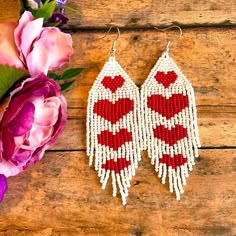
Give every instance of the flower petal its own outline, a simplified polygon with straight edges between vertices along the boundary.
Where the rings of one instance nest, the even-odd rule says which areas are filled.
[[[36,108],[35,113],[35,123],[40,126],[53,126],[56,122],[58,119],[58,114],[60,106],[61,101],[60,100],[58,97],[51,97],[44,100],[44,101],[40,98],[36,100],[33,101],[34,104]]]
[[[0,174],[3,174],[7,177],[16,175],[37,162],[42,158],[45,151],[47,149],[55,142],[64,129],[67,118],[66,100],[61,93],[59,85],[54,81],[42,73],[34,77],[26,80],[19,85],[11,94],[11,99],[7,109],[3,110],[4,114],[0,123]],[[38,115],[38,122],[36,122],[35,115],[33,120],[33,113],[31,109],[32,103],[35,109],[40,108],[42,115]],[[20,123],[21,128],[19,129],[15,128],[13,122],[14,120]],[[29,113],[29,125],[27,128],[26,119],[26,114]],[[33,124],[31,128],[29,127],[33,121]],[[39,104],[38,99],[42,99]],[[25,131],[29,129],[31,131],[27,132]],[[33,101],[37,101],[35,105]],[[48,118],[52,121],[47,121]],[[41,105],[40,106],[36,108],[37,105]],[[23,120],[22,124],[19,122]],[[20,136],[14,136],[16,135],[22,135]],[[8,128],[10,125],[11,129]]]
[[[73,53],[72,44],[72,39],[70,34],[68,34],[61,32],[58,28],[52,27],[46,27],[48,28],[44,28],[41,35],[41,38],[47,38],[54,42],[54,45],[52,54],[50,56],[50,61],[49,70],[52,69],[54,69],[60,67],[64,64],[69,61],[70,57]]]
[[[10,97],[6,97],[8,98],[3,99],[0,104],[0,123],[1,121],[5,111],[6,110],[8,106],[10,101]]]
[[[26,59],[28,68],[29,71],[31,76],[35,76],[40,73],[42,72],[46,74],[47,74],[49,68],[50,58],[50,57],[52,53],[53,43],[52,41],[45,38],[43,39],[41,39],[34,43],[34,47],[32,51],[28,56]]]
[[[17,47],[20,52],[21,50],[21,46],[22,40],[21,36],[24,29],[26,25],[34,19],[33,15],[29,11],[25,11],[21,17],[19,21],[18,25],[15,30],[14,33],[15,42]]]
[[[32,151],[30,150],[19,149],[16,153],[12,156],[11,161],[14,165],[18,166],[22,166],[26,165],[29,160],[31,159],[32,155]]]
[[[2,155],[3,159],[10,160],[12,156],[14,153],[15,149],[15,145],[14,138],[11,134],[8,129],[4,128],[6,129],[3,129],[1,137],[5,139],[3,140],[2,145],[2,150],[3,148]],[[1,167],[0,169],[1,171]]]
[[[39,7],[39,3],[38,5],[37,1],[33,0],[28,0],[28,4],[32,9],[37,10]]]
[[[22,32],[21,40],[21,44],[20,47],[23,54],[25,58],[26,58],[29,53],[30,52],[34,42],[36,38],[38,38],[41,32],[43,24],[43,18],[39,18],[39,19],[34,20],[28,23],[25,27]]]
[[[39,126],[36,124],[34,124],[31,130],[30,135],[28,139],[30,148],[35,149],[43,145],[50,140],[51,136],[53,132],[53,127],[45,127]],[[28,147],[23,146],[22,147],[26,149]]]
[[[48,147],[49,146],[53,145],[56,141],[59,135],[60,136],[62,134],[65,128],[65,126],[67,122],[67,103],[66,98],[62,95],[60,96],[61,104],[61,105],[59,113],[57,122],[54,126],[54,131],[50,140],[48,143]]]
[[[15,66],[18,68],[22,68],[24,67],[22,62],[20,61],[19,57],[19,53],[15,44],[14,35],[14,31],[17,24],[13,23],[1,23],[0,26],[0,64],[5,64],[11,66]]]
[[[7,177],[12,176],[14,176],[23,171],[23,167],[21,166],[17,166],[8,161],[7,161],[3,159],[1,163],[0,161],[0,167],[1,173]]]
[[[7,180],[5,175],[1,174],[0,175],[0,202],[2,202],[4,194],[6,191],[8,186],[7,185]]]
[[[17,136],[22,136],[29,132],[32,127],[34,120],[35,107],[33,103],[27,102],[12,121],[7,125],[14,137]]]

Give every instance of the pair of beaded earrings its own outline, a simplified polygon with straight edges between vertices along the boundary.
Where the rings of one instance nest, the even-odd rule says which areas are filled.
[[[115,43],[120,35],[119,29],[117,26],[118,36],[113,42],[111,56],[96,79],[89,93],[87,112],[87,154],[89,157],[89,163],[91,166],[95,158],[95,169],[98,173],[104,190],[110,176],[112,176],[113,196],[117,196],[117,189],[119,189],[123,204],[126,205],[126,199],[130,185],[130,181],[135,174],[138,164],[141,159],[141,151],[146,150],[156,171],[164,184],[168,175],[170,193],[175,191],[177,200],[180,200],[180,194],[184,192],[183,187],[186,183],[186,179],[194,164],[194,158],[198,156],[198,148],[200,144],[198,133],[197,120],[197,116],[194,93],[192,86],[170,56],[169,51],[170,42],[169,40],[165,50],[151,71],[140,90],[115,59]],[[179,28],[181,37],[183,32],[179,26],[171,26]],[[112,27],[106,32],[109,33]]]

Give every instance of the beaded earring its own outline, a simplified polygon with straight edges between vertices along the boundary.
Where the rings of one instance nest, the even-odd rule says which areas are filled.
[[[87,154],[89,157],[89,163],[91,166],[95,158],[95,170],[98,171],[98,175],[102,184],[102,189],[105,189],[108,180],[111,174],[112,180],[113,192],[113,196],[117,196],[117,184],[121,195],[123,204],[125,205],[131,178],[135,175],[136,169],[141,158],[141,142],[139,138],[141,134],[141,127],[139,124],[141,120],[139,111],[140,105],[139,91],[137,87],[116,60],[115,55],[116,47],[115,43],[121,34],[117,26],[118,37],[113,41],[112,48],[112,52],[108,60],[105,64],[102,70],[96,79],[89,93],[87,112]],[[103,39],[110,31],[112,28],[111,26]]]
[[[197,114],[193,87],[175,63],[169,54],[170,40],[168,42],[165,50],[151,71],[141,88],[141,99],[143,112],[142,123],[144,134],[144,147],[148,152],[152,165],[154,165],[159,178],[162,178],[162,183],[164,184],[168,175],[170,192],[175,191],[177,200],[181,199],[179,194],[184,192],[183,185],[186,185],[186,180],[189,171],[195,163],[194,158],[198,156],[198,148],[200,145],[197,122]],[[182,35],[181,27],[176,26],[172,26],[167,28],[177,27],[180,31],[179,39]]]

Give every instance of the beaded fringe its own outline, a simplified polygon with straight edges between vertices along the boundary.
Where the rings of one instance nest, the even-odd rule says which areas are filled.
[[[117,184],[121,195],[123,204],[126,205],[126,198],[128,195],[128,189],[130,186],[130,181],[135,174],[138,163],[141,159],[141,142],[140,137],[142,132],[140,123],[141,121],[139,94],[139,90],[130,78],[115,59],[115,57],[110,57],[108,61],[96,79],[89,93],[87,112],[87,154],[89,157],[89,163],[91,166],[95,158],[95,170],[98,171],[98,175],[102,184],[102,189],[105,189],[110,175],[112,176],[113,196],[117,196]]]
[[[166,50],[159,59],[141,88],[142,117],[143,137],[143,148],[148,151],[148,154],[151,159],[151,163],[155,166],[155,171],[158,172],[158,177],[162,179],[163,185],[166,181],[168,175],[170,192],[175,191],[177,200],[181,199],[179,194],[184,192],[183,187],[186,183],[186,179],[195,163],[194,158],[198,156],[198,148],[200,145],[197,122],[197,114],[195,102],[194,92],[191,84],[177,66],[169,55]]]

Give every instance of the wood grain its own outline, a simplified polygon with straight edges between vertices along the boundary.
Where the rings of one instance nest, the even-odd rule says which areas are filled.
[[[203,1],[189,0],[162,0],[158,1],[146,0],[95,1],[87,0],[82,1],[68,0],[68,4],[82,11],[80,16],[68,14],[71,20],[67,30],[73,36],[75,52],[70,63],[58,72],[70,67],[84,67],[85,71],[78,77],[74,87],[65,93],[68,103],[69,120],[65,132],[40,163],[17,176],[8,179],[9,187],[4,200],[0,207],[0,236],[81,236],[85,235],[142,236],[236,236],[236,151],[236,79],[235,63],[236,57],[236,2],[220,0]],[[96,172],[88,166],[88,159],[85,154],[85,140],[86,136],[85,123],[88,91],[109,56],[112,39],[117,36],[114,32],[104,39],[100,39],[110,23],[115,23],[121,27],[121,36],[117,43],[117,59],[138,86],[142,84],[164,49],[167,38],[172,40],[171,53],[172,57],[194,86],[197,103],[201,143],[203,147],[194,169],[190,176],[183,196],[180,202],[176,202],[174,194],[169,193],[167,185],[162,186],[145,151],[136,176],[133,178],[127,206],[123,208],[120,197],[112,198],[111,186],[102,192]],[[18,0],[2,1],[0,5],[0,21],[17,21],[19,14]],[[162,32],[152,30],[152,26],[166,26],[174,23],[184,26],[184,36],[177,42],[178,31],[173,30]]]
[[[197,105],[210,105],[233,106],[232,108],[235,112],[236,96],[236,77],[235,62],[236,58],[235,29],[219,29],[204,28],[204,32],[202,29],[188,29],[184,30],[184,35],[178,43],[174,40],[178,37],[178,31],[172,31],[167,33],[160,32],[153,30],[136,30],[122,31],[121,37],[117,42],[117,59],[121,65],[131,77],[138,86],[142,84],[164,49],[168,38],[173,40],[171,50],[171,54],[176,63],[181,69],[192,83],[195,89]],[[67,94],[67,98],[69,103],[69,107],[80,108],[86,107],[88,93],[96,77],[99,73],[109,56],[112,41],[116,33],[109,36],[105,39],[100,39],[103,33],[89,32],[81,32],[73,34],[75,53],[68,67],[73,67],[80,66],[86,69],[78,78],[77,84]]]
[[[214,107],[214,110],[209,108],[203,109],[206,107],[199,107],[198,112],[198,118],[199,130],[201,141],[202,147],[229,147],[236,146],[236,126],[235,122],[236,118],[236,112],[228,112],[220,107]],[[65,131],[61,137],[60,137],[55,146],[52,147],[53,150],[86,150],[86,109],[69,109],[69,119]]]
[[[0,3],[0,22],[5,22],[9,21],[13,22],[17,22],[19,18],[20,9],[20,5],[18,0],[6,0],[8,1],[1,0]]]
[[[163,27],[172,24],[178,24],[184,26],[197,26],[236,25],[236,2],[232,0],[228,1],[220,0],[203,1],[187,0],[179,0],[175,1],[169,0],[162,0],[158,1],[146,0],[142,1],[136,0],[129,0],[113,1],[103,0],[95,1],[85,0],[83,1],[71,0],[67,3],[82,12],[80,15],[71,14],[67,14],[70,19],[69,28],[105,28],[108,24],[115,23],[121,27],[138,28],[146,28],[154,25]],[[2,1],[0,7],[0,19],[4,21],[11,20],[17,21],[19,14],[19,5],[17,0]]]
[[[210,25],[230,25],[236,23],[236,1],[212,0],[211,1],[179,0],[175,1],[171,0],[161,0],[157,1],[149,0],[145,0],[141,1],[137,0],[130,0],[112,1],[106,0],[92,1],[88,0],[80,1],[74,0],[69,2],[70,5],[81,11],[81,16],[70,15],[71,22],[69,27],[79,28],[103,27],[108,24],[113,23],[123,27],[149,27],[153,25],[162,26],[176,24],[189,26]]]
[[[236,214],[234,208],[236,201],[236,162],[235,149],[227,150],[201,150],[200,156],[193,171],[190,175],[184,194],[180,202],[176,202],[174,194],[169,193],[167,185],[162,185],[156,175],[148,158],[144,155],[136,176],[133,179],[127,206],[123,207],[120,203],[121,199],[112,197],[110,184],[106,191],[102,190],[95,171],[88,167],[88,160],[84,152],[48,152],[39,164],[23,173],[9,180],[9,190],[5,198],[4,204],[0,204],[0,233],[7,235],[53,235],[136,235],[234,235],[236,231]]]
[[[173,41],[172,53],[173,57],[178,65],[193,84],[195,90],[199,113],[199,118],[200,134],[203,147],[210,146],[235,146],[236,127],[234,121],[236,117],[236,84],[235,80],[236,74],[235,67],[236,49],[234,33],[235,29],[208,29],[203,33],[201,29],[187,30],[184,31],[184,36],[177,45]],[[111,40],[114,36],[112,34],[108,40],[96,40],[102,36],[102,33],[86,32],[81,32],[73,35],[75,49],[76,53],[68,67],[81,66],[86,70],[79,76],[76,84],[66,95],[68,102],[70,120],[64,135],[53,149],[59,150],[64,148],[67,150],[73,149],[78,150],[85,149],[85,121],[87,100],[88,92],[106,60],[109,54]],[[175,38],[175,32],[169,33],[160,33],[153,31],[134,30],[136,31],[124,31],[120,39],[117,44],[117,58],[121,64],[137,85],[141,85],[144,81],[165,46],[165,38]],[[213,133],[216,134],[214,140],[212,137]],[[139,50],[144,47],[146,50]]]

